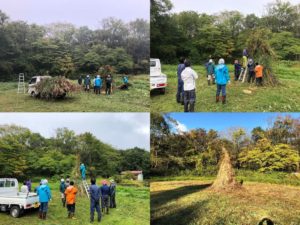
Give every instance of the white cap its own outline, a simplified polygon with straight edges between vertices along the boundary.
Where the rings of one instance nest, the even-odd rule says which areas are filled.
[[[209,63],[213,63],[213,60],[211,59],[209,59]]]
[[[64,179],[62,177],[61,182],[64,182]]]
[[[218,62],[218,64],[225,64],[225,60],[222,58],[220,58]]]

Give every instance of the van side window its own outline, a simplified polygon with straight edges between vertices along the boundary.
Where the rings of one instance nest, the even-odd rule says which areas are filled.
[[[9,181],[8,179],[5,183],[5,187],[14,187],[15,186],[15,182],[13,181]]]
[[[0,188],[3,187],[4,187],[5,181],[0,181]]]
[[[37,78],[32,78],[29,83],[29,84],[33,84],[36,83]]]

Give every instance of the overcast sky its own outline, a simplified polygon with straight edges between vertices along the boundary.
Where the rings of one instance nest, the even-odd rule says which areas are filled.
[[[134,20],[137,18],[141,18],[149,20],[150,10],[150,0],[0,0],[0,10],[4,11],[13,20],[23,20],[29,23],[36,23],[42,25],[57,22],[69,22],[79,26],[88,26],[93,29],[98,28],[99,27],[99,23],[103,18],[113,17],[121,19],[126,22]]]
[[[7,124],[13,124],[29,128],[31,131],[40,133],[43,137],[51,137],[55,135],[55,130],[58,128],[68,127],[66,128],[73,130],[78,134],[86,132],[89,132],[93,134],[102,141],[119,149],[126,149],[134,147],[139,147],[150,151],[150,118],[149,113],[0,113],[0,125]]]
[[[201,13],[213,14],[221,11],[228,10],[228,11],[237,10],[245,14],[249,14],[253,13],[259,16],[263,15],[265,12],[265,7],[268,3],[276,1],[268,0],[213,0],[171,0],[174,6],[173,12],[190,11],[192,10]],[[293,4],[299,4],[300,0],[289,0]]]

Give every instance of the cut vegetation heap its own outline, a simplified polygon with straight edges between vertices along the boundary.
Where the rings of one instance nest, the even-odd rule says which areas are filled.
[[[53,77],[46,79],[43,80],[39,83],[38,83],[36,88],[40,98],[47,99],[57,99],[66,97],[68,93],[76,91],[80,89],[81,88],[77,85],[73,84],[70,80],[65,78],[66,77],[59,76],[57,77]]]
[[[241,188],[241,184],[236,181],[235,176],[234,170],[232,166],[229,154],[227,150],[223,147],[222,150],[223,154],[223,158],[221,162],[218,174],[216,179],[211,187],[212,189],[217,191],[230,190],[234,189]]]

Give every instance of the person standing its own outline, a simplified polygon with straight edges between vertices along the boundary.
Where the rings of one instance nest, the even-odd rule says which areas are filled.
[[[177,92],[176,97],[177,103],[182,103],[183,105],[183,97],[184,93],[183,86],[183,81],[181,77],[181,74],[184,69],[185,69],[185,65],[184,63],[185,59],[184,57],[180,57],[179,62],[177,69],[177,79],[178,77]]]
[[[26,181],[24,181],[22,187],[21,185],[20,192],[22,193],[26,193],[26,195],[29,191],[27,184],[26,186]]]
[[[110,74],[108,74],[105,80],[106,82],[106,90],[105,91],[106,95],[110,95],[111,94],[112,82],[112,78]]]
[[[255,64],[252,58],[250,58],[248,62],[248,66],[247,64],[249,72],[248,77],[248,83],[253,83],[255,78]]]
[[[61,179],[60,188],[59,187],[60,190],[62,203],[63,205],[64,208],[65,206],[66,200],[65,195],[66,185],[64,179]]]
[[[83,180],[87,179],[86,178],[86,169],[84,164],[82,163],[81,162],[80,169],[81,175]]]
[[[68,214],[68,218],[73,219],[75,219],[74,214],[75,216],[75,209],[76,195],[78,191],[78,189],[74,186],[74,182],[72,180],[70,183],[70,186],[66,188],[65,193],[67,206]]]
[[[194,107],[196,98],[196,94],[195,90],[196,86],[196,79],[198,79],[198,76],[196,72],[191,68],[191,64],[189,60],[185,60],[185,69],[182,71],[181,76],[182,79],[184,83],[184,112],[194,112]]]
[[[101,94],[102,79],[101,79],[100,75],[97,75],[96,79],[95,77],[94,87],[96,96],[97,94]]]
[[[220,59],[219,60],[217,67],[216,65],[215,71],[217,87],[216,96],[216,103],[218,103],[220,98],[220,93],[222,90],[222,103],[225,104],[226,102],[226,86],[229,81],[230,83],[230,79],[228,69],[223,58],[222,58]]]
[[[37,194],[39,197],[40,206],[39,211],[39,218],[45,220],[47,215],[48,207],[48,203],[51,199],[51,191],[48,185],[48,181],[45,179],[44,178],[41,182],[41,184],[38,188],[37,190]]]
[[[110,208],[116,208],[116,184],[114,180],[112,179],[110,182],[110,187],[109,185],[110,191]]]
[[[236,59],[234,62],[234,72],[235,76],[234,80],[237,81],[239,78],[241,71],[242,67],[240,63],[239,64],[239,60]]]
[[[108,185],[107,186],[107,182],[108,181],[104,180],[103,179],[101,189],[102,205],[102,210],[103,212],[106,208],[106,214],[109,214],[109,201],[110,189]]]
[[[211,82],[213,84],[215,83],[214,68],[214,64],[212,59],[211,58],[206,66],[207,72],[207,76],[208,84],[210,87]]]
[[[82,83],[82,79],[83,81],[81,74],[78,79],[78,83],[81,87]]]
[[[90,77],[91,76],[87,75],[84,81],[85,89],[86,92],[89,92],[91,83]]]
[[[256,63],[255,71],[256,83],[257,86],[262,86],[263,84],[262,85],[263,73],[263,66],[258,63]]]
[[[95,209],[96,209],[98,216],[98,222],[102,221],[101,220],[101,213],[100,204],[101,192],[100,188],[96,185],[96,181],[93,177],[91,180],[91,186],[89,187],[90,199],[90,222],[92,223],[94,220],[94,213]]]
[[[28,188],[28,192],[31,192],[32,188],[32,186],[31,179],[27,179],[26,184],[26,185]]]

